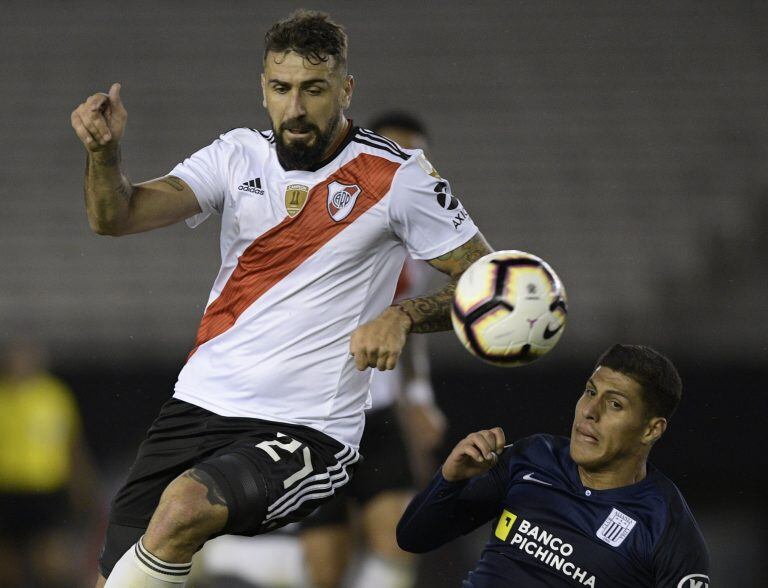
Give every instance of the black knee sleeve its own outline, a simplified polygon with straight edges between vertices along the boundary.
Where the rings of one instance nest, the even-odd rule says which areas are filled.
[[[229,534],[250,535],[255,534],[266,515],[267,507],[267,488],[263,477],[258,470],[254,470],[254,463],[246,457],[235,452],[215,457],[193,466],[207,473],[213,478],[226,501],[228,509],[228,520],[222,534]]]

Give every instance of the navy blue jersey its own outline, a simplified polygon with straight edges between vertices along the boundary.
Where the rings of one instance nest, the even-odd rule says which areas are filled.
[[[607,490],[591,490],[582,485],[575,462],[570,458],[569,439],[550,435],[534,435],[518,442],[503,452],[497,464],[484,475],[460,482],[447,482],[439,472],[429,485],[412,500],[398,525],[397,538],[402,549],[414,552],[429,551],[492,520],[489,540],[476,567],[464,583],[465,588],[554,587],[588,586],[611,587],[707,588],[709,563],[706,545],[686,502],[674,484],[649,463],[644,480],[628,486]]]

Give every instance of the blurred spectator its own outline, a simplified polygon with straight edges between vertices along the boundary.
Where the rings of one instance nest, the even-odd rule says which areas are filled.
[[[10,343],[2,354],[2,373],[0,377],[0,571],[0,588],[65,588],[81,586],[86,563],[81,537],[90,517],[98,514],[100,508],[95,474],[83,443],[79,411],[72,392],[59,380],[47,373],[42,350],[32,342],[19,340]]]

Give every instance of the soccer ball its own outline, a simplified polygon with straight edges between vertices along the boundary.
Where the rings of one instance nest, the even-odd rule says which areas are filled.
[[[474,262],[461,276],[456,287],[451,315],[454,330],[462,343],[472,354],[489,363],[508,367],[525,365],[534,361],[552,349],[561,337],[566,322],[567,308],[566,294],[562,282],[550,266],[540,258],[522,251],[507,250],[491,253]]]

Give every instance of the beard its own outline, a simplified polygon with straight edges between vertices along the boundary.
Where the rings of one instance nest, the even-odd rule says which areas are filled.
[[[338,112],[335,117],[331,119],[325,132],[321,132],[316,125],[305,120],[301,117],[287,120],[277,130],[272,123],[277,154],[280,162],[285,170],[310,170],[320,163],[325,152],[331,141],[340,121],[341,116]],[[311,132],[316,139],[311,145],[304,141],[293,141],[289,143],[284,140],[284,133],[289,129],[299,132]]]

